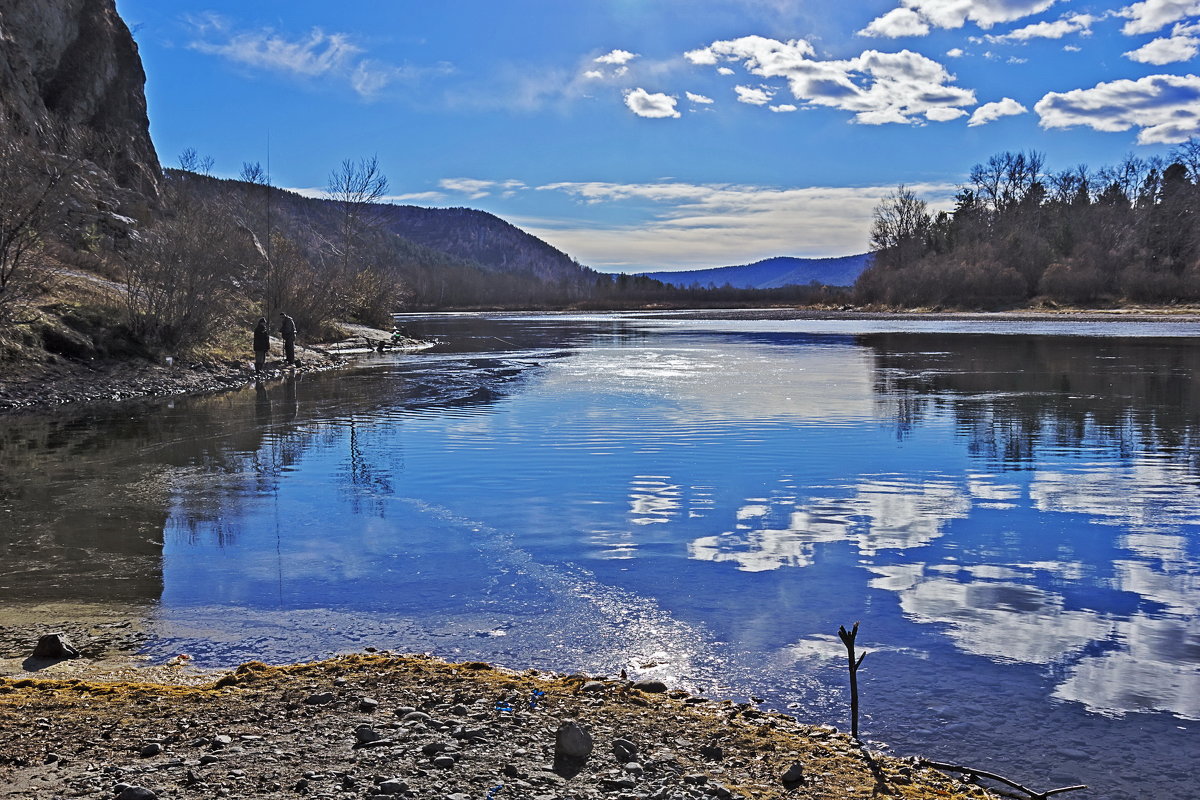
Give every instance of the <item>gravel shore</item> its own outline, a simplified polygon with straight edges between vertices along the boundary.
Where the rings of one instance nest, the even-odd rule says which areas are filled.
[[[339,342],[297,348],[298,365],[290,366],[278,358],[269,359],[264,373],[255,375],[251,361],[209,362],[172,359],[171,363],[152,363],[144,361],[80,361],[57,357],[47,362],[7,364],[0,377],[0,413],[35,410],[68,405],[103,404],[125,400],[222,391],[244,387],[259,381],[275,381],[291,375],[324,371],[341,367],[357,354],[369,352],[367,344],[391,340],[388,332],[353,325],[353,338]],[[413,351],[427,348],[431,344],[414,340],[405,340],[397,349]]]
[[[142,674],[143,682],[13,677],[0,679],[0,798],[88,797],[148,800],[155,798],[417,798],[432,800],[704,800],[708,798],[988,798],[994,795],[915,762],[872,753],[844,733],[743,704],[705,700],[651,681],[635,683],[617,678],[508,671],[481,663],[448,664],[428,657],[363,654],[281,668],[253,662],[215,679],[188,671],[184,660]]]

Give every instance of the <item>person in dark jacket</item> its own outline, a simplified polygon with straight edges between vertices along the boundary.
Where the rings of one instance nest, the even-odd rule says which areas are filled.
[[[297,331],[294,319],[284,312],[280,312],[281,322],[280,333],[284,343],[285,355],[285,359],[290,366],[295,363],[295,342]]]
[[[266,358],[270,348],[269,330],[267,321],[265,317],[260,317],[253,331],[253,347],[255,354],[255,373],[261,373],[265,366]]]

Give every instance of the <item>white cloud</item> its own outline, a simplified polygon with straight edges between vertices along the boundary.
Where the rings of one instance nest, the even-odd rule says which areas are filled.
[[[772,97],[773,93],[760,88],[749,87],[738,85],[734,87],[737,94],[738,102],[760,106],[768,104]]]
[[[706,96],[689,92],[685,92],[685,95],[690,102],[698,104],[713,104],[714,100]]]
[[[964,51],[960,48],[954,48],[946,52],[946,56],[952,58],[960,58],[965,55]]]
[[[968,127],[974,127],[984,125],[1003,117],[1023,114],[1028,112],[1027,107],[1012,99],[1006,97],[999,101],[987,103],[979,107],[972,115],[968,123]]]
[[[626,92],[625,97],[625,102],[628,108],[640,117],[651,118],[677,118],[682,115],[676,108],[677,98],[661,93],[650,93],[640,87]]]
[[[780,104],[768,106],[772,112],[793,112],[798,110],[798,107],[792,104]]]
[[[748,72],[759,77],[786,79],[793,98],[810,106],[823,106],[854,112],[856,122],[864,124],[911,123],[930,118],[927,113],[933,109],[952,109],[976,104],[973,91],[948,85],[954,78],[942,65],[922,55],[906,50],[894,54],[869,50],[849,60],[816,61],[813,46],[804,40],[780,41],[758,36],[748,36],[735,40],[717,41],[706,47],[684,54],[693,64],[714,65],[723,62],[741,62]],[[744,87],[738,87],[739,97],[754,98]]]
[[[968,20],[987,30],[997,23],[1010,22],[1042,12],[1052,6],[1058,0],[901,0],[900,6],[873,21],[859,33],[863,35],[896,37],[900,36],[923,35],[932,27],[951,29],[961,28]]]
[[[953,120],[961,117],[967,114],[965,110],[957,108],[933,108],[925,112],[926,118],[932,121],[939,122],[943,122]]]
[[[516,190],[526,188],[526,184],[517,180],[509,180],[501,181],[466,178],[447,178],[439,181],[439,187],[446,191],[464,195],[473,200],[488,197],[498,192],[505,197],[512,196]]]
[[[219,35],[220,42],[202,38],[188,45],[191,49],[250,67],[306,78],[335,77],[346,81],[359,96],[371,97],[396,80],[411,74],[409,70],[362,57],[363,49],[354,43],[348,34],[326,32],[314,27],[306,37],[292,40],[270,29],[234,33],[227,21],[216,15],[188,19],[199,37]]]
[[[590,221],[582,223],[558,220],[513,220],[516,224],[598,269],[633,271],[664,268],[688,268],[739,263],[780,254],[823,256],[865,252],[875,205],[894,187],[826,187],[786,188],[721,184],[695,184],[666,181],[642,184],[589,183],[571,182],[539,186],[538,190],[564,193],[590,206],[635,207],[641,215],[648,205],[655,210],[632,223],[599,228]],[[951,200],[953,185],[913,187],[923,198]]]
[[[1177,143],[1200,133],[1200,77],[1193,75],[1154,75],[1135,80],[1120,80],[1099,84],[1089,89],[1078,89],[1063,93],[1051,92],[1044,96],[1035,106],[1043,128],[1066,128],[1081,125],[1108,132],[1124,131],[1133,127],[1140,128],[1137,139],[1140,144]]]
[[[635,58],[640,57],[636,54],[622,49],[615,49],[610,52],[594,59],[595,62],[604,64],[617,65],[617,66],[624,65]]]
[[[1062,49],[1066,52],[1070,52],[1074,53],[1083,51],[1081,47],[1073,45],[1065,45]]]
[[[1200,15],[1200,3],[1196,0],[1145,0],[1145,2],[1138,2],[1116,11],[1115,15],[1130,19],[1121,29],[1125,35],[1135,35],[1155,32],[1168,24],[1178,21],[1190,16]]]
[[[584,77],[588,79],[602,79],[604,76],[603,72],[596,70],[589,70],[584,72]]]
[[[1197,36],[1200,32],[1200,25],[1188,26],[1176,24],[1170,37],[1158,38],[1135,50],[1123,54],[1134,61],[1156,65],[1160,65],[1191,60],[1200,50],[1200,40]]]
[[[733,69],[726,67],[719,67],[717,71],[719,74],[727,76],[736,74]]]
[[[990,42],[1026,42],[1033,39],[1060,39],[1068,35],[1078,33],[1090,36],[1092,24],[1097,20],[1096,16],[1085,14],[1076,14],[1051,22],[1039,22],[1015,30],[1003,35],[989,35],[985,37]]]
[[[860,36],[874,37],[897,38],[907,36],[924,36],[930,32],[930,25],[920,13],[908,8],[896,8],[871,22],[867,27],[857,32]]]

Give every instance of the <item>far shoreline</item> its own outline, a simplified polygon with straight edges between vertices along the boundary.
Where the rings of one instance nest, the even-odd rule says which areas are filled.
[[[162,398],[204,395],[244,388],[258,382],[274,382],[310,373],[340,369],[355,363],[355,356],[369,352],[379,341],[391,341],[389,332],[357,325],[347,325],[353,337],[340,343],[315,343],[300,349],[300,363],[292,368],[275,358],[262,376],[256,376],[249,365],[249,352],[246,361],[163,364],[146,361],[118,360],[89,363],[56,356],[48,362],[13,363],[0,380],[0,417],[11,417],[24,413],[41,413],[65,407],[82,408]],[[781,307],[678,308],[646,307],[635,309],[450,309],[438,311],[397,312],[397,318],[418,318],[443,314],[506,315],[558,315],[618,314],[628,317],[646,316],[661,319],[736,320],[921,321],[1029,323],[1137,323],[1177,325],[1200,324],[1200,307],[1123,307],[1106,309],[1036,308],[989,311],[972,310]],[[409,340],[397,351],[415,352],[432,347],[434,343]],[[346,347],[346,341],[364,339],[362,348]],[[1179,336],[1193,335],[1180,330]]]

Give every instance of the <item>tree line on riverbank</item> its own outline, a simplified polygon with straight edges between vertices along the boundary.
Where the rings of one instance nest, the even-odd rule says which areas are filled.
[[[1076,305],[1134,302],[1165,303],[1200,300],[1200,138],[1193,138],[1174,148],[1166,159],[1128,156],[1120,164],[1093,169],[1083,165],[1054,172],[1046,168],[1044,156],[1036,152],[1003,152],[975,166],[955,196],[953,210],[931,213],[927,203],[902,184],[876,208],[871,236],[875,261],[854,286],[857,301],[905,307],[933,306],[984,307],[1023,304],[1035,298]]]

